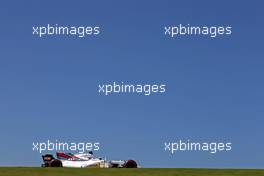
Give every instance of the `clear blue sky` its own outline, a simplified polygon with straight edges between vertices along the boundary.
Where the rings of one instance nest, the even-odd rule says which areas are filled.
[[[99,141],[102,149],[96,154],[112,159],[125,159],[129,157],[135,158],[143,167],[220,167],[263,168],[264,158],[264,127],[264,92],[263,29],[264,5],[262,1],[243,1],[239,2],[223,1],[143,1],[75,1],[49,1],[0,1],[0,8],[0,157],[0,165],[40,165],[40,154],[32,151],[32,141],[60,140],[69,141]],[[169,39],[162,34],[164,25],[176,25],[180,23],[198,25],[231,25],[233,33],[231,37],[213,39],[206,37],[193,37],[177,39]],[[42,39],[32,36],[32,26],[49,24],[69,25],[98,25],[102,28],[100,36],[89,39],[81,39],[62,37],[53,37]],[[162,95],[154,95],[149,97],[134,95],[115,95],[106,97],[97,93],[97,85],[113,81],[122,81],[132,83],[167,83],[167,92]],[[232,141],[233,151],[214,155],[204,152],[188,152],[171,155],[163,151],[163,142],[167,140],[176,140],[189,139],[195,141]]]

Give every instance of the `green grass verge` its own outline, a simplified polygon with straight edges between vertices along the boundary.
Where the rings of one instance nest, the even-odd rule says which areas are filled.
[[[24,167],[0,167],[0,176],[264,176],[264,170],[230,169],[172,169],[159,169],[155,168],[151,169],[150,168],[132,169],[110,169],[88,168],[59,168],[40,168],[34,167],[36,168]]]

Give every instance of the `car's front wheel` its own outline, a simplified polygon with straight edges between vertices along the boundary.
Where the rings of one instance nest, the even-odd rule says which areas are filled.
[[[62,162],[61,161],[57,159],[53,159],[50,163],[50,167],[62,167]]]

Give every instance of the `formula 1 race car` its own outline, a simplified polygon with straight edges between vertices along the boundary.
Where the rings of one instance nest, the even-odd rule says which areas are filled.
[[[57,158],[56,158],[51,154],[47,154],[42,156],[43,161],[44,163],[40,166],[45,167],[72,167],[79,168],[88,167],[109,168],[136,168],[138,167],[137,163],[133,160],[121,160],[115,161],[113,160],[107,161],[101,158],[96,158],[94,157],[92,152],[79,154],[65,153],[57,152],[56,154]]]

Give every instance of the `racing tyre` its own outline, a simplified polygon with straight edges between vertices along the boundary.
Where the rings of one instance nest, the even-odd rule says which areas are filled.
[[[124,165],[124,168],[137,168],[137,163],[133,160],[127,160]]]
[[[53,159],[50,163],[50,167],[62,167],[62,162],[61,161],[57,159]]]

